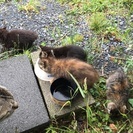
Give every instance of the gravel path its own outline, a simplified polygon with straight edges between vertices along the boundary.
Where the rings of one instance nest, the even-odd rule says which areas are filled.
[[[41,42],[45,42],[47,45],[51,46],[60,45],[61,43],[61,39],[65,36],[69,36],[73,35],[77,33],[82,34],[84,38],[82,42],[78,42],[77,44],[86,48],[88,48],[88,56],[90,51],[89,47],[90,39],[92,35],[87,23],[85,22],[86,18],[83,16],[79,16],[79,17],[75,19],[74,16],[69,16],[65,13],[68,8],[67,6],[62,6],[57,3],[53,0],[46,0],[42,2],[42,6],[46,7],[45,11],[40,9],[39,13],[32,13],[34,12],[28,13],[24,11],[19,11],[17,3],[12,2],[4,3],[0,5],[0,27],[2,27],[6,24],[7,29],[11,30],[12,29],[23,29],[32,30],[37,32],[39,36],[38,40],[37,41],[39,45]],[[128,50],[126,46],[123,42],[115,41],[115,38],[111,37],[107,43],[105,43],[101,44],[101,54],[97,55],[94,61],[94,63],[95,67],[101,71],[104,67],[104,71],[107,75],[110,71],[112,71],[119,67],[118,63],[113,62],[109,59],[110,55],[115,56],[122,56],[120,52],[115,52],[111,49],[114,47],[116,48],[119,47],[123,50],[122,54],[133,56],[133,51],[132,49]],[[119,27],[123,30],[127,29],[126,28],[126,22],[123,18],[119,18]],[[115,18],[116,23],[118,20],[118,18]],[[133,18],[133,16],[131,16],[131,21]]]
[[[7,29],[11,30],[12,29],[25,29],[32,30],[37,32],[39,36],[39,42],[45,41],[47,44],[48,45],[52,45],[56,44],[53,42],[59,39],[58,38],[68,35],[68,36],[73,32],[78,33],[82,33],[82,34],[86,32],[86,29],[87,23],[85,27],[85,22],[83,23],[75,22],[73,21],[71,16],[66,17],[65,10],[66,12],[67,7],[63,6],[60,5],[53,0],[51,0],[49,3],[49,0],[47,0],[41,3],[45,6],[46,6],[46,9],[44,10],[40,10],[38,14],[36,13],[30,12],[32,13],[28,13],[24,11],[19,11],[17,4],[11,3],[5,3],[0,5],[0,27],[3,27],[5,22]],[[82,21],[84,20],[79,20]]]

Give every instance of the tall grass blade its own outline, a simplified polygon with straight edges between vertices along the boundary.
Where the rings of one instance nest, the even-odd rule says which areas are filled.
[[[69,74],[76,84],[83,98],[85,98],[85,95],[83,90],[76,79],[75,78],[70,72],[68,72]]]

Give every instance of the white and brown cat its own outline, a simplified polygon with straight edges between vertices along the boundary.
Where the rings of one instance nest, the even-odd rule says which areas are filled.
[[[69,73],[71,73],[79,83],[82,87],[83,86],[85,77],[87,80],[87,87],[89,88],[93,87],[94,83],[96,83],[99,79],[99,75],[97,71],[95,70],[93,66],[85,62],[78,59],[70,58],[64,58],[58,59],[54,57],[48,55],[48,53],[46,51],[42,50],[39,55],[40,61],[39,59],[39,64],[40,68],[46,72],[51,73],[55,78],[59,78],[61,77],[72,80],[72,79]]]

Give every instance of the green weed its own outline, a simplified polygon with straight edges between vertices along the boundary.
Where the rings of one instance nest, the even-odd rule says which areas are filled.
[[[76,44],[78,42],[82,42],[84,38],[82,34],[74,34],[76,35],[67,36],[63,39],[61,40],[61,44],[64,45]]]
[[[114,9],[118,3],[118,1],[110,0],[111,1],[103,0],[88,0],[90,1],[84,0],[71,0],[73,1],[67,0],[57,0],[61,3],[66,3],[70,6],[70,10],[67,11],[67,13],[72,15],[85,14],[90,14],[98,12],[103,12],[108,14],[115,13],[112,10],[118,11],[115,9]],[[119,2],[122,3],[122,2],[123,1]]]
[[[130,58],[127,58],[125,63],[124,64],[124,69],[127,74],[129,79],[132,84],[133,84],[133,75],[132,77],[133,73],[133,61],[132,57],[128,57]]]
[[[22,54],[27,55],[28,58],[31,59],[31,51],[33,51],[34,47],[31,48],[26,50],[21,50],[21,51],[20,53],[20,49],[13,49],[9,51],[6,51],[0,54],[0,60],[2,60],[12,57],[16,56],[15,57],[20,55],[24,55]]]
[[[133,107],[133,99],[130,99],[128,100],[132,107]]]
[[[43,42],[39,45],[44,46],[46,46],[46,44],[47,43]]]
[[[6,2],[6,0],[0,0],[0,3]]]
[[[0,54],[0,60],[3,60],[13,56],[18,56],[20,54],[18,50],[14,49],[13,49],[9,51],[6,51]]]
[[[41,5],[41,2],[38,0],[28,0],[30,1],[24,4],[18,4],[18,7],[20,11],[24,10],[25,11],[28,13],[30,12],[34,12],[38,13],[39,11],[39,9],[44,9],[42,10],[46,9],[46,7]]]
[[[72,74],[68,72],[72,79],[73,79],[77,86],[77,88],[79,91],[82,97],[85,98],[85,93],[86,95],[87,91],[86,78],[84,81],[84,89],[82,89],[82,88],[78,82]]]
[[[133,10],[133,1],[131,0],[123,0],[123,5],[127,8],[129,9],[129,13],[132,14]]]
[[[72,129],[65,127],[61,128],[50,126],[50,127],[46,129],[45,133],[78,133]]]
[[[106,30],[107,26],[108,26],[109,22],[106,18],[106,15],[105,17],[104,13],[97,12],[97,13],[92,14],[88,21],[89,21],[90,28],[97,33],[100,33],[104,31],[102,30]]]

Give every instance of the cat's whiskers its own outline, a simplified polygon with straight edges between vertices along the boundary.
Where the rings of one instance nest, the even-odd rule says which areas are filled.
[[[55,57],[54,52],[55,51],[51,50],[51,53],[53,57]]]

